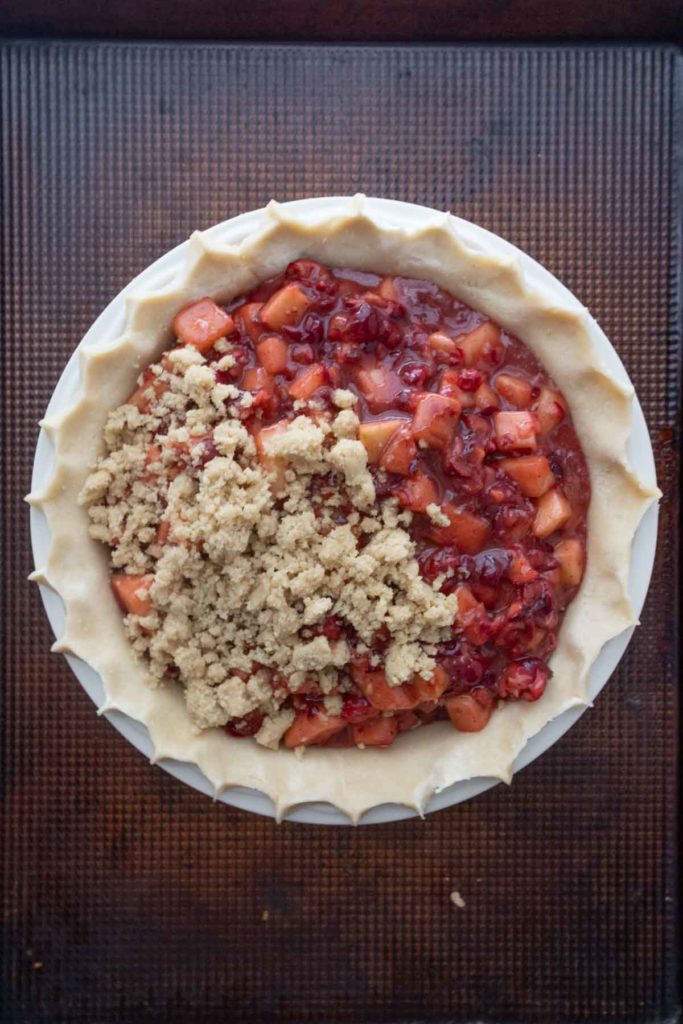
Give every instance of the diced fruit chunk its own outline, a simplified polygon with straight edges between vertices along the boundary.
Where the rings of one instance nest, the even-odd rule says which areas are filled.
[[[581,583],[585,566],[585,549],[582,541],[577,538],[566,538],[555,544],[554,555],[560,564],[560,574],[562,583],[569,586],[577,586]]]
[[[207,297],[192,303],[181,310],[173,320],[172,329],[181,342],[193,346],[202,352],[208,351],[218,339],[231,333],[234,328],[233,318],[215,303],[213,299]]]
[[[432,701],[438,700],[446,690],[449,684],[449,680],[446,672],[440,665],[436,665],[431,679],[426,679],[419,675],[415,675],[411,682],[411,686],[421,702]]]
[[[244,372],[240,382],[240,386],[243,390],[254,391],[263,389],[271,393],[273,392],[275,383],[272,377],[264,367],[251,367]]]
[[[547,459],[544,455],[530,455],[505,459],[499,464],[504,470],[518,485],[523,494],[532,498],[540,497],[554,486],[555,479]]]
[[[253,435],[259,461],[265,470],[271,474],[271,491],[277,495],[283,491],[286,483],[285,476],[286,464],[284,460],[267,454],[268,440],[282,433],[288,426],[287,421],[281,420],[272,425],[254,430]]]
[[[393,370],[380,366],[370,368],[360,369],[356,376],[358,386],[366,398],[369,407],[372,412],[381,412],[395,405],[395,398],[405,389],[405,384]]]
[[[410,421],[398,428],[389,439],[381,454],[380,465],[385,471],[409,477],[412,464],[417,454],[417,447],[412,435]]]
[[[442,351],[451,354],[457,352],[459,347],[458,342],[443,331],[437,331],[430,335],[428,339],[428,343],[430,347],[438,351]]]
[[[401,504],[405,507],[416,512],[425,512],[429,504],[438,503],[438,493],[436,485],[433,479],[425,474],[418,474],[413,478],[402,483],[397,495]]]
[[[288,390],[291,397],[296,400],[300,399],[304,400],[310,398],[318,388],[324,385],[327,379],[325,367],[320,364],[313,364],[302,371],[290,385]]]
[[[497,361],[497,352],[500,347],[500,328],[491,321],[487,321],[472,331],[457,338],[457,345],[463,351],[465,366],[472,367],[485,360],[492,362]]]
[[[495,378],[494,384],[500,395],[512,404],[520,408],[528,407],[532,397],[532,387],[530,383],[519,377],[502,373]]]
[[[484,383],[479,386],[475,393],[475,406],[484,412],[490,412],[498,408],[500,404],[498,397],[493,389],[488,384]]]
[[[435,393],[426,393],[419,398],[413,419],[412,428],[412,434],[416,441],[421,441],[429,447],[443,450],[447,447],[453,436],[460,411],[460,405],[457,400]]]
[[[502,451],[515,450],[532,450],[536,449],[535,417],[529,411],[502,411],[494,414],[494,423],[497,447]]]
[[[289,284],[280,289],[272,295],[260,310],[260,319],[268,327],[273,330],[278,330],[284,326],[291,326],[297,323],[311,304],[311,301],[297,284]]]
[[[567,498],[558,487],[554,487],[539,498],[535,517],[532,528],[535,535],[541,539],[545,539],[554,532],[565,526],[572,514],[571,506]]]
[[[134,405],[140,412],[144,414],[148,413],[154,400],[160,398],[168,389],[168,385],[157,377],[151,369],[147,369],[142,376],[142,383],[129,397],[126,404]]]
[[[465,510],[458,510],[454,506],[446,504],[441,510],[450,521],[448,526],[434,526],[430,531],[430,536],[436,544],[443,545],[455,544],[461,551],[470,554],[477,554],[483,547],[490,532],[490,525],[486,520]]]
[[[288,350],[287,345],[283,339],[277,336],[269,336],[258,342],[256,348],[259,359],[262,365],[267,372],[273,375],[282,373],[285,369],[287,365],[287,354]]]
[[[385,717],[381,716],[352,725],[352,734],[355,745],[387,747],[394,741],[398,732],[398,720],[394,717]]]
[[[257,341],[264,331],[264,325],[260,320],[259,315],[263,305],[262,303],[247,303],[237,308],[234,312],[234,317],[237,322],[253,342]]]
[[[538,425],[538,433],[542,435],[547,434],[564,419],[567,409],[564,399],[559,391],[543,386],[535,409]]]
[[[469,694],[461,694],[445,698],[444,703],[452,724],[457,730],[465,732],[479,732],[487,725],[492,713],[493,705],[485,707]]]
[[[387,420],[368,421],[360,424],[358,430],[358,437],[366,449],[369,463],[377,463],[385,446],[398,429],[406,423],[406,419],[385,419]]]
[[[409,684],[394,686],[388,684],[384,670],[380,668],[376,669],[369,669],[357,662],[352,667],[352,674],[354,681],[371,705],[380,711],[403,709],[411,709],[417,706],[420,700]]]
[[[294,720],[285,734],[284,739],[285,746],[290,749],[302,745],[321,744],[342,730],[346,728],[347,722],[339,716],[330,716],[321,709],[298,711]]]
[[[152,608],[152,603],[148,593],[153,581],[153,576],[149,574],[143,575],[132,575],[121,572],[116,572],[111,575],[111,584],[114,594],[123,610],[130,614],[143,617],[149,615]]]

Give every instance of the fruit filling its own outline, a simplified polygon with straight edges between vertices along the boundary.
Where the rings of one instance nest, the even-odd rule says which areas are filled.
[[[145,368],[127,402],[111,413],[104,432],[105,453],[94,467],[80,496],[89,513],[91,535],[110,548],[112,593],[125,615],[125,629],[152,685],[182,684],[189,714],[199,729],[222,726],[232,737],[253,737],[266,747],[344,746],[387,747],[401,734],[442,719],[463,733],[483,730],[502,701],[538,701],[551,681],[549,664],[565,610],[578,591],[585,567],[589,476],[567,401],[523,342],[429,281],[338,269],[300,258],[279,275],[225,306],[205,297],[179,310],[172,324],[173,339],[159,362]]]

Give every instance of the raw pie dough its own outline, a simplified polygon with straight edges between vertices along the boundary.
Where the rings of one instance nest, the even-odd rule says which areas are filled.
[[[258,789],[273,799],[278,819],[302,802],[328,801],[356,822],[368,809],[388,801],[421,810],[433,793],[462,780],[485,775],[510,782],[514,760],[529,738],[566,709],[588,703],[587,675],[603,644],[636,622],[626,591],[633,536],[644,511],[659,492],[639,481],[627,463],[626,445],[631,429],[632,388],[617,383],[602,366],[590,340],[590,315],[577,301],[543,293],[514,259],[466,243],[457,218],[427,210],[420,229],[399,227],[361,195],[333,215],[318,205],[296,213],[273,202],[263,211],[257,228],[236,245],[216,242],[216,230],[192,235],[184,269],[168,288],[128,298],[125,330],[115,341],[81,350],[81,394],[72,408],[41,423],[55,445],[57,469],[51,481],[27,498],[44,511],[52,536],[47,562],[31,578],[58,591],[66,606],[66,628],[52,650],[80,657],[101,675],[107,696],[103,711],[119,710],[147,725],[157,759],[169,758],[196,763],[218,793],[235,784]],[[387,750],[309,748],[301,760],[285,749],[274,752],[215,728],[198,734],[188,717],[179,685],[150,689],[125,637],[122,616],[109,587],[109,551],[90,538],[88,512],[76,501],[90,467],[100,453],[102,432],[108,413],[128,397],[142,368],[157,359],[170,342],[170,322],[181,305],[206,295],[227,303],[303,255],[334,266],[428,279],[499,323],[529,346],[564,393],[591,473],[592,497],[588,515],[587,569],[579,592],[567,610],[550,664],[554,674],[544,696],[537,703],[503,701],[483,732],[461,734],[445,721],[408,733]]]

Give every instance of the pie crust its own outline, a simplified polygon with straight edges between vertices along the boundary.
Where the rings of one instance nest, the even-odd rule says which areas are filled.
[[[226,244],[217,228],[191,236],[183,270],[163,290],[134,293],[127,300],[126,324],[118,339],[80,349],[80,391],[71,408],[41,423],[54,445],[56,468],[53,477],[26,499],[43,510],[52,536],[48,557],[30,578],[57,591],[66,606],[66,626],[52,650],[77,656],[95,669],[102,679],[107,699],[100,711],[121,711],[147,726],[157,759],[171,758],[197,764],[217,793],[235,785],[257,789],[271,797],[279,820],[295,805],[316,801],[329,802],[356,822],[370,808],[390,802],[421,811],[431,795],[454,783],[483,775],[509,782],[515,758],[531,736],[566,709],[589,704],[587,676],[604,643],[637,622],[627,592],[632,540],[645,508],[660,495],[658,489],[641,481],[629,466],[626,446],[631,431],[633,388],[617,382],[599,358],[592,338],[597,327],[586,309],[558,283],[553,287],[496,238],[449,215],[425,209],[419,228],[392,213],[392,204],[357,196],[341,205],[315,201],[282,206],[272,201],[239,244]],[[528,345],[565,395],[591,474],[592,496],[588,514],[587,565],[581,588],[566,612],[550,664],[554,674],[545,694],[537,703],[502,702],[484,731],[466,735],[441,722],[407,734],[388,750],[309,748],[302,759],[285,750],[272,751],[214,729],[198,733],[188,717],[179,685],[150,689],[124,635],[122,616],[109,587],[109,551],[90,538],[88,512],[76,500],[92,464],[100,453],[102,432],[108,413],[128,398],[141,369],[158,358],[171,341],[170,322],[181,305],[208,294],[225,303],[281,271],[290,261],[304,256],[335,266],[429,279],[494,320]]]

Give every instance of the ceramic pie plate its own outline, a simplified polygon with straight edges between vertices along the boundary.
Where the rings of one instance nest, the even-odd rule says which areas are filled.
[[[50,400],[37,445],[29,500],[36,581],[60,651],[97,707],[134,746],[181,781],[228,804],[276,818],[318,824],[376,823],[399,820],[462,802],[511,777],[545,751],[573,725],[605,685],[625,651],[646,596],[655,554],[657,519],[654,459],[643,414],[623,365],[598,324],[567,289],[529,256],[479,226],[420,206],[359,196],[306,199],[243,214],[203,232],[160,258],[120,292],[91,327],[71,357]],[[537,354],[567,398],[593,479],[586,578],[561,627],[559,646],[550,663],[557,673],[543,699],[534,705],[519,703],[501,709],[483,733],[463,735],[440,723],[407,736],[390,750],[314,750],[299,763],[290,752],[254,751],[256,745],[217,734],[193,737],[180,694],[137,687],[97,654],[98,646],[126,657],[123,630],[114,619],[100,632],[115,637],[95,643],[94,620],[87,621],[107,573],[106,559],[88,535],[75,500],[97,445],[97,423],[125,398],[138,371],[162,351],[172,310],[203,294],[239,294],[304,254],[331,264],[432,279],[519,336]],[[128,359],[119,387],[100,371]]]

